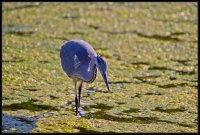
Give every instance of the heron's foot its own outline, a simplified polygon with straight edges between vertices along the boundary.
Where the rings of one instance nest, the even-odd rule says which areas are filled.
[[[81,107],[79,107],[78,110],[77,117],[85,116],[86,113],[85,113]]]

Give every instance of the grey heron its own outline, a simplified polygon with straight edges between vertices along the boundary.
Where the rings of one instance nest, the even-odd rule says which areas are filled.
[[[97,54],[90,44],[82,40],[72,39],[73,40],[65,41],[64,43],[62,47],[61,46],[60,54],[61,64],[64,71],[67,75],[68,77],[72,79],[75,85],[75,97],[76,109],[76,113],[77,117],[82,115],[80,109],[80,103],[82,84],[84,82],[90,83],[95,80],[97,72],[97,67],[100,72],[106,85],[108,91],[110,92],[107,75],[107,65],[106,61],[101,57],[103,56],[97,55]],[[77,90],[77,82],[81,82],[80,83]]]

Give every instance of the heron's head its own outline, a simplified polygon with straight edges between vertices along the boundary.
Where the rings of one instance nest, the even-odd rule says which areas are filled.
[[[103,78],[107,88],[110,93],[110,90],[108,82],[107,73],[106,72],[107,68],[107,64],[105,60],[99,55],[97,57],[97,66]]]

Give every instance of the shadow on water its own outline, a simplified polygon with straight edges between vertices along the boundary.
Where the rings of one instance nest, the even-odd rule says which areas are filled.
[[[86,118],[91,119],[89,118],[103,119],[111,121],[122,122],[129,122],[127,123],[133,122],[143,124],[155,123],[162,122],[166,123],[175,124],[180,126],[189,127],[193,127],[196,125],[192,124],[182,123],[165,120],[163,120],[157,117],[147,116],[134,116],[129,113],[135,113],[142,112],[137,108],[131,108],[122,112],[117,114],[118,115],[111,115],[106,112],[107,111],[113,108],[113,106],[108,106],[104,104],[98,104],[94,105],[91,105],[83,107],[85,111],[90,111],[84,116]],[[180,109],[171,109],[167,110],[164,110],[169,113],[173,113],[185,111],[186,110]],[[99,109],[98,111],[94,112],[88,110],[92,110],[92,108]],[[157,111],[164,111],[163,109],[157,108]],[[84,132],[84,129],[83,130]]]
[[[28,86],[27,88],[27,86],[23,88],[24,90],[35,91],[41,90],[42,88],[32,86]],[[33,99],[33,101],[34,101],[34,100]]]
[[[20,62],[24,62],[24,60],[23,59],[13,58],[15,59],[6,60],[2,60],[2,62],[13,62],[11,63]]]
[[[42,63],[46,64],[44,63],[50,63],[50,61],[46,60],[40,60],[37,62]]]
[[[196,73],[195,70],[178,70],[174,69],[161,66],[155,65],[153,65],[149,67],[148,70],[160,70],[165,71],[163,70],[168,71],[173,71],[182,75],[194,75]],[[180,60],[178,61],[181,61],[183,64],[185,61],[184,62]]]
[[[70,32],[66,32],[66,34],[70,34],[73,35],[78,34],[79,35],[83,35],[88,34],[80,31],[72,31],[74,32],[70,31],[72,32],[68,31]]]
[[[182,75],[194,75],[196,73],[195,70],[188,71],[186,70],[173,70]]]
[[[79,133],[114,133],[116,132],[102,132],[91,130],[89,130],[85,128],[80,127],[82,128],[79,128],[79,132],[80,131]]]
[[[138,61],[136,62],[132,62],[129,64],[136,65],[151,65],[149,64],[151,63],[142,61]]]
[[[172,69],[162,66],[156,65],[152,65],[147,69],[150,70],[170,70]]]
[[[135,113],[140,112],[140,109],[136,108],[131,108],[128,110],[124,110],[123,113],[130,113],[134,112]]]
[[[14,103],[10,105],[6,105],[2,106],[2,109],[6,111],[10,110],[13,111],[21,109],[24,109],[34,111],[50,110],[58,110],[58,109],[52,106],[46,105],[40,105],[33,103],[38,100],[28,100],[30,101],[19,103]]]
[[[161,112],[170,113],[183,112],[187,110],[185,108],[181,108],[169,109],[164,109],[161,107],[157,107],[153,110],[151,111],[157,111]]]
[[[89,27],[95,29],[99,29],[100,27],[100,26],[92,24],[90,24]]]
[[[126,30],[122,31],[101,31],[104,32],[111,34],[135,34],[141,37],[152,39],[167,41],[179,41],[183,42],[186,40],[182,40],[175,36],[180,35],[184,35],[189,33],[185,32],[178,32],[170,33],[167,35],[150,34],[149,35],[141,32],[138,30]],[[197,41],[192,41],[195,42]]]
[[[58,99],[59,99],[59,98],[53,95],[49,95],[49,98],[50,96],[51,100]]]
[[[188,59],[175,59],[173,58],[169,60],[174,61],[180,63],[184,65],[187,65],[187,62],[191,61]]]
[[[159,117],[145,116],[134,116],[130,113],[133,113],[138,114],[136,113],[141,112],[143,111],[137,108],[130,108],[129,110],[125,110],[119,113],[112,115],[107,113],[106,111],[110,110],[114,107],[103,104],[96,104],[94,105],[83,106],[84,111],[86,111],[86,114],[82,117],[89,119],[93,118],[98,119],[102,119],[110,121],[121,122],[130,123],[132,122],[141,124],[160,123],[164,123],[173,124],[185,127],[195,127],[196,125],[196,123],[184,123],[173,121],[160,119]],[[165,110],[159,107],[156,107],[153,111],[157,111],[167,113],[172,113],[183,112],[186,110],[183,108],[169,109],[165,109]],[[97,133],[97,131],[89,130],[88,130],[84,128],[79,128],[80,132],[85,133]],[[152,93],[150,93],[145,94],[140,94],[140,96],[143,95],[152,95]],[[93,109],[98,109],[97,111],[93,111]],[[74,110],[72,109],[66,109],[72,111]],[[159,93],[158,95],[160,95]]]
[[[173,83],[169,83],[171,84],[158,85],[157,86],[161,88],[171,88],[181,86],[181,87],[186,86],[189,84],[187,83],[178,83],[180,84]]]
[[[130,81],[109,81],[109,84],[115,84],[128,83],[134,83]]]
[[[15,57],[11,57],[13,58],[6,59],[2,59],[2,62],[12,62],[10,63],[15,62],[24,62],[25,60],[21,58]]]
[[[36,127],[36,121],[37,119],[33,117],[17,116],[13,116],[3,113],[2,114],[2,133],[20,133],[29,132],[34,128]]]
[[[161,96],[159,95],[164,95],[164,94],[158,91],[151,91],[153,92],[148,92],[143,94],[141,93],[136,93],[135,96],[131,96],[131,98],[137,98],[135,97],[139,98],[144,95],[156,95]]]

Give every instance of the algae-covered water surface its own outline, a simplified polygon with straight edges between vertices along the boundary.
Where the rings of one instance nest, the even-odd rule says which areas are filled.
[[[191,2],[154,3],[132,2],[107,2],[103,3],[91,2],[69,2],[65,3],[53,2],[11,2],[13,3],[2,2],[2,67],[2,132],[19,132],[42,133],[48,132],[75,133],[85,133],[146,132],[192,132],[197,133],[198,115],[198,69],[198,54],[197,22],[198,18],[197,13],[197,3]],[[70,39],[83,39],[92,45],[97,53],[101,54],[107,60],[108,66],[108,76],[110,87],[112,92],[108,93],[105,85],[99,72],[95,81],[89,84],[85,83],[82,92],[81,106],[87,114],[79,119],[75,115],[74,85],[71,79],[66,76],[61,67],[59,53],[62,45],[64,41]]]

